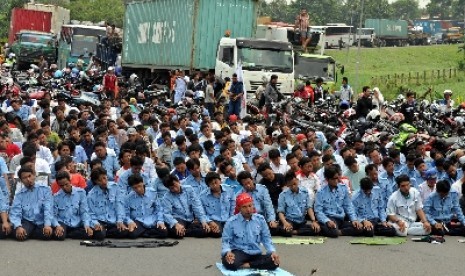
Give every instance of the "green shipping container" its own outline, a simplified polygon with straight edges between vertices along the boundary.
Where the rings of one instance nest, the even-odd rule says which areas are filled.
[[[374,28],[376,36],[380,38],[403,39],[408,39],[408,25],[407,21],[403,20],[399,20],[377,19],[365,19],[365,28]]]
[[[205,70],[214,68],[217,48],[220,38],[224,36],[227,30],[231,30],[231,37],[252,37],[255,32],[258,7],[258,0],[151,0],[153,1],[134,2],[127,5],[125,14],[122,62],[124,67],[159,69],[198,69]]]

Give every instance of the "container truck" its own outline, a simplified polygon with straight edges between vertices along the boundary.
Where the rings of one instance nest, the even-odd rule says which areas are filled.
[[[282,93],[293,93],[294,81],[294,54],[292,44],[288,42],[260,39],[255,38],[258,0],[159,0],[153,1],[134,2],[127,4],[123,30],[123,39],[121,64],[124,72],[136,72],[140,79],[168,78],[168,70],[178,69],[192,71],[197,70],[214,72],[220,78],[230,77],[242,66],[245,87],[248,92],[254,92],[265,78],[269,79],[272,74],[278,75],[278,85]]]
[[[15,40],[16,34],[23,30],[43,32],[49,33],[51,30],[51,22],[52,14],[53,13],[49,12],[30,10],[19,8],[14,8],[11,15],[8,43],[11,45]]]
[[[64,8],[59,6],[53,5],[27,3],[24,6],[25,9],[38,11],[49,12],[52,14],[51,19],[50,30],[47,31],[58,35],[60,33],[62,25],[67,24],[70,22],[70,10]]]
[[[408,31],[408,25],[407,21],[403,20],[374,19],[366,19],[364,28],[373,28],[376,36],[376,40],[375,45],[383,47],[384,46],[404,46],[408,45],[408,38],[409,40]]]

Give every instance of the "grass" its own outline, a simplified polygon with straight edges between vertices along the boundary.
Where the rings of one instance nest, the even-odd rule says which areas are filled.
[[[356,93],[361,92],[363,86],[368,85],[372,87],[379,86],[383,95],[388,99],[392,99],[402,90],[411,89],[421,96],[430,86],[434,92],[441,92],[446,89],[451,89],[454,93],[454,98],[458,97],[465,99],[465,92],[462,87],[465,87],[465,72],[458,71],[457,76],[450,79],[433,79],[430,75],[432,70],[441,70],[446,69],[448,74],[450,68],[458,68],[458,61],[464,58],[464,54],[458,51],[458,44],[454,45],[440,45],[417,47],[397,47],[375,48],[361,48],[358,54],[357,47],[352,47],[348,50],[327,50],[324,54],[333,56],[337,62],[345,66],[345,76],[349,78],[349,82]],[[385,77],[389,75],[392,79],[395,74],[404,74],[405,78],[409,75],[409,71],[414,77],[418,71],[422,77],[425,70],[428,72],[425,82],[422,78],[419,85],[415,80],[409,84],[397,82],[396,84],[392,83],[387,84],[380,80],[381,75]],[[340,85],[342,77],[339,73],[337,89]],[[359,70],[357,75],[357,59],[359,59],[358,70]]]

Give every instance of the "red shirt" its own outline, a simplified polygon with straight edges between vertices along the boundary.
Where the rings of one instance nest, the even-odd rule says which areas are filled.
[[[104,84],[105,91],[106,90],[115,91],[116,87],[115,88],[116,77],[115,75],[111,75],[105,74],[104,79],[105,86]]]
[[[77,174],[70,174],[71,176],[71,184],[72,186],[80,188],[85,189],[87,185],[85,180],[83,176],[79,174],[75,173]],[[52,194],[55,194],[61,190],[60,186],[58,186],[56,179],[52,184],[51,186]]]
[[[17,155],[21,154],[22,151],[21,150],[16,144],[12,143],[8,144],[5,150],[0,150],[0,154],[6,154],[6,156],[10,159]]]

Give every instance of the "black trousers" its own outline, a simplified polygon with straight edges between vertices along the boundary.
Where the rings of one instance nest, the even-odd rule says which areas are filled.
[[[313,236],[317,235],[317,234],[310,225],[305,222],[299,223],[288,220],[286,221],[291,224],[293,229],[297,231],[297,235],[300,236]],[[282,236],[289,237],[293,235],[292,231],[287,231],[285,230],[283,225],[281,224],[280,223],[279,230]]]
[[[156,238],[163,239],[167,237],[168,236],[168,232],[165,228],[165,230],[158,228],[157,228],[156,224],[153,228],[148,228],[144,227],[142,223],[138,221],[135,221],[137,228],[135,228],[133,232],[129,232],[128,237],[128,238],[135,239],[139,237],[150,238]]]
[[[37,225],[31,222],[26,220],[22,220],[21,223],[23,229],[25,229],[27,235],[26,236],[24,240],[30,239],[49,240],[64,240],[65,236],[60,237],[56,237],[54,233],[54,228],[52,228],[53,230],[52,234],[48,237],[44,235],[43,231],[44,225]],[[12,236],[16,239],[17,239],[15,229],[13,229],[11,233]]]
[[[211,230],[208,234],[209,237],[217,238],[221,238],[222,236],[223,229],[225,224],[225,222],[213,221],[218,225],[219,229],[219,232],[217,233],[213,233]]]
[[[98,222],[103,226],[104,230],[102,231],[104,236],[105,237],[109,238],[113,238],[120,239],[127,238],[129,234],[129,231],[127,230],[123,230],[121,231],[118,229],[116,224],[112,224],[103,222]]]
[[[371,219],[373,220],[368,220],[372,223],[373,227],[372,230],[363,229],[363,235],[367,237],[373,237],[374,235],[379,236],[386,236],[391,237],[396,236],[396,231],[394,227],[384,227],[384,226],[380,224],[380,220],[378,219]]]
[[[240,250],[232,250],[232,252],[235,256],[234,262],[230,265],[226,260],[226,255],[222,257],[222,262],[225,267],[230,270],[236,271],[245,263],[249,263],[251,268],[255,269],[268,270],[275,270],[278,266],[273,261],[270,254],[264,255],[260,254],[256,255],[250,255]]]
[[[319,222],[321,228],[321,232],[323,236],[334,238],[338,237],[340,235],[339,230],[343,236],[359,236],[363,234],[363,229],[356,229],[356,228],[352,226],[351,222],[342,220],[343,219],[331,218],[332,217],[328,218],[333,221],[336,225],[336,228],[330,228],[324,223]]]
[[[437,235],[442,236],[446,235],[453,236],[465,236],[465,226],[460,224],[461,225],[453,225],[449,222],[447,223],[446,224],[446,228],[447,227],[449,231],[448,231],[443,228],[439,230],[434,227],[434,225],[432,225],[432,235]]]
[[[93,230],[93,235],[89,236],[86,232],[84,227],[69,227],[62,223],[59,224],[64,228],[64,236],[67,238],[75,239],[79,239],[83,240],[87,239],[104,240],[105,238],[105,231],[98,231],[94,229]]]
[[[186,228],[185,237],[188,237],[203,238],[208,236],[208,234],[203,228],[202,224],[198,221],[190,222],[178,219],[178,223],[183,225]],[[176,229],[174,225],[173,227],[168,229],[169,236],[178,239],[182,239],[183,237],[184,236],[180,236],[176,233]]]

